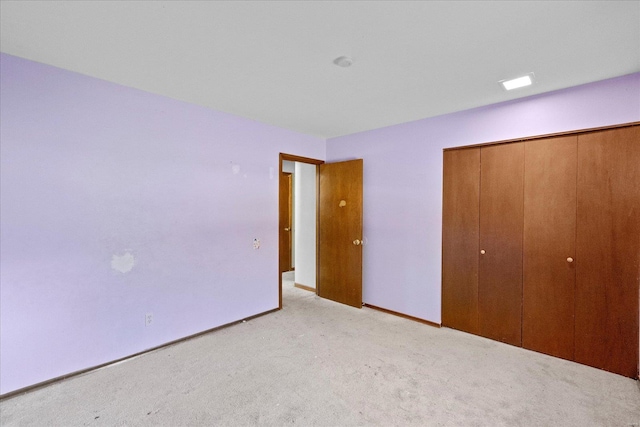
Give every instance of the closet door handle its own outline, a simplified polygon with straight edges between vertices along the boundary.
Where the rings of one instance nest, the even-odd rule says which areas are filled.
[[[568,257],[567,260],[568,263],[571,263],[575,260],[571,257]]]
[[[480,249],[480,254],[484,255],[486,253],[484,249],[482,249],[481,251]]]

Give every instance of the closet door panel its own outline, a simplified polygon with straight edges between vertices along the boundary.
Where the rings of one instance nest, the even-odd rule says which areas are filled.
[[[523,187],[524,143],[512,143],[481,148],[480,243],[478,292],[479,324],[479,333],[486,337],[514,345],[521,346],[522,288]]]
[[[478,333],[478,279],[480,168],[480,148],[444,151],[443,202],[443,215],[442,320],[444,326],[476,334]]]
[[[636,126],[586,134],[578,136],[576,281],[575,361],[631,377],[636,377],[638,372],[638,293],[640,269],[640,127]]]
[[[572,360],[574,355],[574,312],[576,213],[576,183],[577,135],[525,142],[523,276],[523,310],[522,343],[523,347],[551,355]]]

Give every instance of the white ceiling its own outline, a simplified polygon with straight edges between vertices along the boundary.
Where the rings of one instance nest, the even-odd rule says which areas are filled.
[[[324,1],[238,2],[176,1],[1,1],[0,6],[0,51],[129,86],[305,133],[328,138],[499,102],[640,71],[640,1],[538,1],[404,2]],[[503,91],[497,81],[534,71],[536,86],[509,92]],[[340,55],[352,56],[354,63],[350,68],[340,68],[331,62]]]

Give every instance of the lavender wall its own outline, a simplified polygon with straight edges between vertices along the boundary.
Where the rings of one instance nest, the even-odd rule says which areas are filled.
[[[364,247],[363,270],[363,302],[439,323],[441,319],[441,268],[442,152],[443,148],[640,121],[640,73],[522,99],[327,140],[327,161],[336,161],[355,158],[364,158],[364,234],[368,244]]]
[[[2,394],[58,376],[123,357],[195,333],[278,307],[277,206],[279,151],[324,160],[326,141],[125,87],[3,54],[0,58],[1,200],[0,390]],[[145,328],[145,313],[153,313],[153,323]],[[253,238],[261,239],[261,249],[253,250]]]
[[[278,307],[277,227],[278,152],[324,159],[325,141],[2,54],[0,58],[0,255],[0,394],[141,351],[185,336]],[[364,158],[365,189],[364,301],[368,303],[440,323],[442,148],[636,121],[640,121],[640,75],[636,74],[532,97],[333,139],[325,143],[329,161]],[[153,323],[145,328],[145,313],[153,313]],[[261,249],[253,250],[253,238],[261,239]]]

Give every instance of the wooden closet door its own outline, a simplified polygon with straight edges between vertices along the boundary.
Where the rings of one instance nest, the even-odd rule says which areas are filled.
[[[478,280],[479,224],[480,170],[480,148],[444,151],[443,198],[443,232],[442,299],[442,323],[446,326],[478,335]]]
[[[576,183],[577,135],[525,142],[524,208],[523,299],[522,345],[526,348],[570,360],[574,358],[574,312],[576,213]]]
[[[511,143],[481,148],[480,225],[480,242],[478,296],[479,324],[479,333],[486,337],[514,345],[521,346],[522,296],[523,181],[524,157],[524,143]]]
[[[576,287],[575,361],[631,377],[636,377],[638,373],[638,317],[640,261],[640,127],[636,126],[580,135],[578,139]]]

